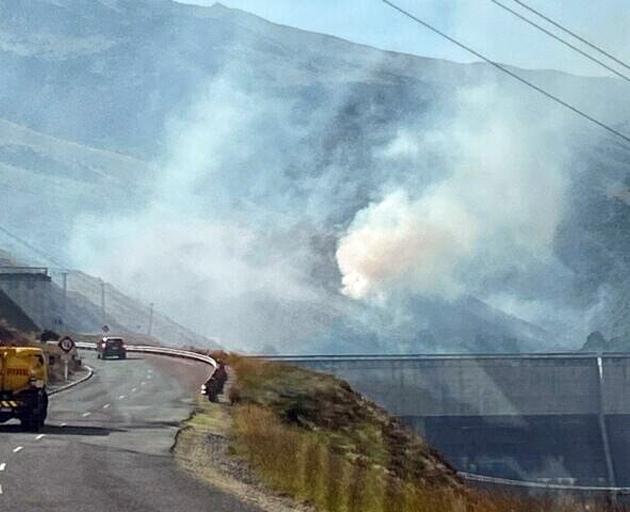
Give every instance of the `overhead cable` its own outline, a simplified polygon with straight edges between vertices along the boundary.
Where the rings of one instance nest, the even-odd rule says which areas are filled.
[[[630,65],[621,60],[594,43],[592,43],[586,39],[563,25],[540,12],[521,0],[512,0],[524,8],[535,14],[544,20],[570,35],[586,45],[612,60],[630,71]]]
[[[613,68],[602,61],[557,35],[506,5],[498,0],[490,0],[491,2],[525,22],[563,44],[576,52],[606,69],[621,78],[629,82],[630,82],[630,77]]]
[[[31,252],[37,255],[45,261],[52,264],[56,267],[60,269],[65,269],[70,267],[61,264],[57,261],[51,256],[42,250],[36,247],[22,238],[8,230],[8,229],[0,225],[0,232],[4,234],[11,239],[12,239],[20,244]]]
[[[423,20],[389,0],[381,0],[388,6],[461,48],[525,85],[540,93],[549,99],[572,111],[572,112],[596,125],[610,133],[622,139],[630,145],[630,137],[590,115],[539,86],[524,78],[504,65],[500,64],[496,62],[470,47]]]

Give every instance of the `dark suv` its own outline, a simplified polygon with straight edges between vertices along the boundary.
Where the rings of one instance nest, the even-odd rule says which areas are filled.
[[[109,357],[115,357],[119,359],[126,359],[126,347],[123,339],[119,337],[104,337],[97,345],[97,359],[105,359]]]

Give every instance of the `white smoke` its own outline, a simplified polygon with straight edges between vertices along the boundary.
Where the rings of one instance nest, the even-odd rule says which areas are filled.
[[[448,155],[447,165],[450,169],[441,181],[417,192],[406,188],[386,192],[381,200],[359,211],[338,244],[337,259],[342,276],[342,293],[358,299],[405,293],[449,297],[462,293],[489,294],[484,284],[514,267],[524,271],[533,262],[553,259],[552,241],[562,215],[567,179],[565,156],[557,134],[560,121],[552,115],[533,124],[533,119],[512,102],[500,95],[496,88],[489,86],[458,92],[456,116],[444,122],[442,130],[411,136],[408,130],[401,132],[383,153],[386,159],[406,158],[410,163],[410,172],[423,172],[429,155],[437,149]]]
[[[453,279],[452,272],[461,257],[473,250],[477,230],[476,223],[460,205],[438,189],[417,201],[412,201],[405,191],[400,190],[389,194],[379,203],[371,205],[356,216],[346,236],[340,240],[337,255],[340,270],[343,276],[343,293],[354,298],[363,298],[373,294],[381,294],[392,288],[403,288],[411,292],[425,294],[454,294],[460,292],[460,285]]]
[[[155,302],[157,308],[204,334],[222,339],[226,344],[259,348],[265,344],[290,345],[326,328],[337,312],[336,300],[313,275],[326,258],[312,247],[319,239],[334,236],[334,229],[324,225],[333,196],[353,195],[354,184],[339,186],[349,176],[332,163],[318,173],[315,165],[317,148],[304,146],[302,139],[314,134],[315,142],[342,108],[353,89],[340,84],[335,96],[307,116],[295,116],[293,103],[270,92],[251,90],[239,72],[228,70],[210,81],[189,110],[177,113],[168,128],[168,160],[157,164],[156,175],[146,205],[140,205],[132,215],[127,212],[106,217],[83,216],[77,219],[70,250],[76,265],[109,281],[146,302]]]
[[[504,286],[503,276],[512,273],[527,278],[531,265],[553,259],[551,245],[561,214],[566,182],[564,155],[558,151],[556,128],[560,122],[553,115],[535,124],[529,114],[490,86],[462,90],[428,125],[421,115],[416,123],[400,123],[397,135],[373,145],[366,173],[351,165],[365,155],[351,144],[335,146],[340,155],[326,154],[327,133],[342,120],[346,106],[361,94],[352,83],[335,87],[335,93],[310,113],[269,91],[252,90],[242,76],[226,72],[211,81],[189,110],[178,114],[168,128],[169,158],[158,168],[152,193],[132,217],[127,213],[107,218],[79,217],[71,249],[77,265],[110,281],[205,334],[254,349],[270,342],[285,351],[320,335],[335,340],[335,326],[356,325],[358,337],[374,330],[394,338],[402,318],[413,332],[422,320],[387,299],[398,297],[437,297],[451,299],[467,293],[481,298],[518,296],[520,291]],[[341,278],[341,292],[352,299],[367,299],[383,306],[379,318],[351,306],[334,291],[333,280]],[[354,327],[343,332],[352,340]]]

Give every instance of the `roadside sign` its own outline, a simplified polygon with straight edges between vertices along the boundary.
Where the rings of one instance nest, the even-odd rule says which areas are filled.
[[[58,345],[61,350],[66,354],[70,352],[74,349],[75,345],[75,343],[69,336],[65,336],[59,341]]]

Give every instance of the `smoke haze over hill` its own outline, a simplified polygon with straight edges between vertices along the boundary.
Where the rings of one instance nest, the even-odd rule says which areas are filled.
[[[611,324],[607,313],[625,292],[615,287],[614,272],[625,272],[619,265],[597,266],[604,252],[583,253],[583,245],[591,242],[589,208],[628,208],[611,190],[625,190],[627,150],[573,116],[482,65],[464,65],[389,53],[276,25],[225,7],[195,8],[166,1],[101,3],[95,12],[74,1],[31,5],[30,19],[15,9],[12,25],[1,25],[6,44],[0,58],[15,87],[3,87],[0,116],[24,126],[20,140],[0,131],[0,156],[9,208],[2,215],[2,223],[53,249],[72,265],[105,278],[202,333],[255,351],[272,344],[282,351],[439,351],[545,349],[559,344],[578,346],[590,329]],[[580,78],[553,72],[522,72],[576,103],[588,98],[593,114],[621,124],[630,117],[630,108],[607,100],[624,90],[616,80]],[[58,215],[33,211],[36,227],[29,229],[23,220],[33,201],[29,184]],[[76,19],[64,33],[46,32],[47,17],[56,13]],[[603,237],[598,243],[613,261],[622,249]],[[67,179],[62,188],[51,188],[48,179]],[[33,96],[51,107],[29,108]],[[60,87],[58,80],[72,76],[72,88]]]

